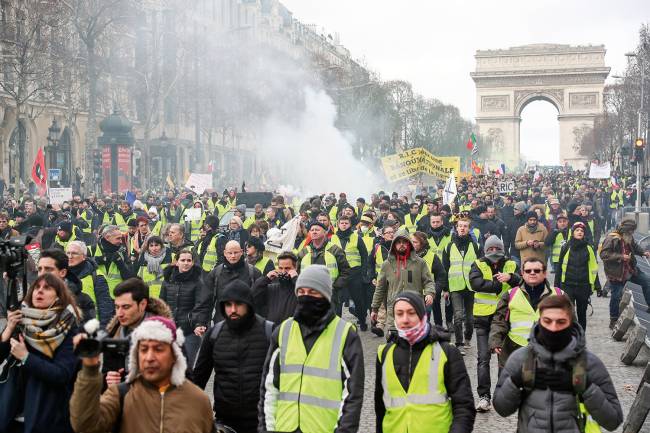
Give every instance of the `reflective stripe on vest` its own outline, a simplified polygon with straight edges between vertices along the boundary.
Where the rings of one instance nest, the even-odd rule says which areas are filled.
[[[319,336],[308,354],[304,345],[299,325],[291,318],[284,321],[281,325],[279,333],[280,386],[275,417],[276,421],[274,431],[283,432],[293,432],[299,429],[303,432],[316,433],[332,433],[336,428],[343,398],[342,367],[343,351],[350,324],[335,316]]]
[[[446,356],[439,343],[436,342],[427,346],[422,352],[415,368],[408,390],[405,391],[396,373],[394,362],[394,353],[395,345],[390,345],[382,366],[382,376],[383,400],[386,410],[382,425],[384,432],[435,433],[447,433],[453,420],[451,402],[447,395],[444,379],[444,368],[447,361]]]
[[[589,256],[588,266],[589,278],[589,283],[593,291],[595,286],[595,282],[598,272],[598,266],[593,249],[590,245],[587,245],[587,248]],[[564,283],[566,278],[566,272],[570,253],[570,249],[568,249],[563,259],[562,266],[562,283]],[[582,266],[582,264],[579,265]]]
[[[470,287],[469,282],[469,274],[472,264],[477,258],[473,244],[470,242],[464,257],[462,256],[455,243],[452,243],[450,249],[450,267],[448,273],[449,290],[452,292],[456,291],[460,291]]]
[[[557,264],[559,261],[561,250],[562,246],[563,247],[567,240],[562,232],[559,232],[555,239],[554,243],[552,247],[552,263]]]
[[[527,346],[530,333],[533,326],[539,318],[539,312],[534,310],[519,287],[515,287],[509,291],[510,295],[508,306],[508,318],[510,329],[508,336],[511,340],[520,346]],[[552,288],[550,296],[554,296],[563,292],[557,288]]]
[[[105,264],[98,265],[96,273],[105,277],[109,288],[109,292],[110,296],[114,299],[114,290],[117,285],[122,282],[122,278],[117,265],[112,261],[107,271]],[[94,257],[102,257],[103,253],[98,245],[95,252]]]
[[[509,290],[512,287],[507,283],[502,283],[502,291],[498,294],[478,292],[475,292],[474,299],[473,314],[476,316],[488,316],[493,315],[496,311],[499,299],[505,291]],[[478,268],[482,273],[483,279],[487,281],[493,281],[493,273],[489,264],[481,260],[476,260],[475,262]],[[517,265],[513,260],[508,260],[504,264],[502,272],[510,274],[516,272]]]
[[[155,298],[159,298],[162,284],[164,277],[163,272],[166,267],[169,266],[169,263],[161,263],[161,272],[157,275],[148,271],[146,261],[143,266],[141,266],[139,270],[138,275],[147,285],[149,288],[149,296]]]
[[[324,254],[325,261],[325,265],[328,269],[333,283],[339,275],[338,266],[336,258],[329,250],[329,246],[326,244]],[[311,247],[307,247],[309,252],[302,258],[301,262],[301,270],[304,269],[313,264],[312,261],[312,256]]]
[[[349,264],[350,268],[353,268],[361,266],[361,260],[360,253],[358,247],[358,242],[359,238],[357,233],[352,233],[349,239],[344,248],[343,247],[340,238],[335,234],[331,237],[330,242],[331,242],[339,247],[344,250],[347,259]]]

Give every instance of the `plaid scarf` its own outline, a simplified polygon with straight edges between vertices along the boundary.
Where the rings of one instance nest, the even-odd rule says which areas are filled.
[[[23,326],[23,333],[25,340],[28,345],[42,353],[49,358],[53,358],[55,351],[61,344],[70,330],[77,320],[74,308],[70,305],[65,309],[58,307],[43,309],[32,308],[23,305],[21,309],[22,315],[21,323]]]

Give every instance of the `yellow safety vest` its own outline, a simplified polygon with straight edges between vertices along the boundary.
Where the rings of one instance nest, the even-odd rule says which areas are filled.
[[[161,272],[157,275],[153,273],[149,272],[145,261],[144,266],[141,266],[138,272],[138,276],[146,283],[149,288],[149,296],[155,298],[159,298],[162,284],[164,278],[163,273],[164,269],[169,266],[169,263],[161,263]]]
[[[438,244],[437,245],[433,237],[429,237],[428,240],[429,246],[440,259],[442,259],[442,254],[444,250],[451,240],[451,235],[446,235],[440,239],[440,243]]]
[[[81,279],[82,287],[82,292],[88,295],[92,300],[95,305],[97,305],[95,292],[94,287],[94,282],[93,273],[87,275]],[[96,307],[96,318],[99,319],[99,311]]]
[[[116,263],[112,262],[107,270],[105,265],[99,265],[96,272],[99,275],[103,275],[108,283],[109,291],[111,298],[115,298],[114,294],[114,290],[117,285],[122,282],[122,278]],[[98,245],[95,251],[94,257],[101,257],[104,255],[101,249]]]
[[[123,232],[124,233],[128,231],[128,222],[136,218],[136,217],[135,213],[133,213],[125,220],[122,214],[118,212],[115,212],[114,217],[114,224],[118,226],[119,230]]]
[[[89,217],[89,213],[87,209],[85,209],[81,214],[80,218],[86,222],[87,223],[87,227],[83,229],[82,228],[82,232],[87,234],[91,233],[92,229],[92,219],[93,218]]]
[[[589,274],[589,283],[593,292],[596,279],[598,272],[598,266],[593,248],[589,245],[587,245],[589,256],[588,266]],[[564,256],[562,264],[562,283],[565,282],[567,266],[570,253],[570,249],[567,249],[566,253]]]
[[[498,294],[478,292],[475,292],[474,298],[473,315],[476,316],[492,316],[496,311],[499,298],[503,295],[503,293],[511,288],[509,284],[504,282],[502,285],[502,291]],[[484,280],[491,281],[493,280],[493,273],[490,265],[482,260],[475,260],[476,265],[481,272]],[[507,260],[504,265],[502,272],[511,274],[516,272],[517,266],[515,262],[511,260]]]
[[[415,368],[408,390],[404,389],[396,373],[394,362],[394,344],[390,344],[387,349],[382,345],[377,349],[380,362],[383,351],[388,350],[382,366],[382,373],[383,400],[386,411],[382,424],[384,432],[433,433],[447,433],[451,427],[453,416],[451,401],[448,397],[444,379],[444,368],[447,362],[447,358],[438,341],[428,345],[422,352]]]
[[[70,237],[67,241],[65,241],[61,240],[58,234],[56,235],[55,239],[55,243],[56,243],[62,246],[64,250],[70,242],[71,242],[77,239],[76,238],[75,227],[73,227]]]
[[[329,214],[329,216],[331,223],[335,225],[337,221],[338,213],[338,207],[339,206],[335,205],[330,209]]]
[[[552,247],[552,263],[557,264],[559,261],[561,250],[564,245],[568,239],[568,233],[566,238],[563,233],[559,232],[555,239],[554,243]]]
[[[217,242],[220,235],[216,234],[211,240],[207,247],[203,260],[201,264],[202,269],[206,272],[210,272],[216,265],[218,260],[217,247]]]
[[[360,253],[358,247],[358,242],[359,238],[357,232],[352,233],[344,249],[345,254],[349,264],[351,268],[362,266]],[[339,247],[343,249],[341,241],[338,235],[334,234],[330,239],[330,242]]]
[[[151,233],[156,236],[161,236],[162,226],[163,225],[161,219],[154,224],[153,228],[151,228]]]
[[[592,417],[588,412],[584,404],[580,402],[579,407],[580,412],[584,415],[586,419],[585,428],[584,433],[601,433],[603,432],[598,424]]]
[[[509,291],[510,296],[508,306],[508,318],[510,326],[510,330],[508,336],[512,341],[520,346],[527,346],[530,333],[533,326],[539,319],[539,315],[538,311],[533,309],[523,292],[518,286]],[[551,294],[553,296],[557,295],[561,290],[554,288]]]
[[[472,242],[470,242],[464,258],[460,253],[455,243],[452,243],[450,247],[450,258],[449,256],[450,265],[448,273],[449,292],[460,291],[470,287],[469,280],[469,274],[472,264],[477,258],[477,256]]]
[[[405,219],[405,223],[404,225],[409,233],[412,233],[416,231],[416,226],[421,217],[421,215],[417,215],[413,218],[410,213],[405,216],[404,221]]]
[[[307,433],[331,433],[336,429],[343,398],[343,385],[341,380],[343,349],[351,325],[336,315],[318,337],[308,354],[304,345],[299,325],[291,318],[286,320],[281,324],[279,332],[280,386],[275,416],[276,421],[274,431],[283,432],[293,432],[297,430]]]
[[[376,249],[377,247],[377,250],[375,254],[375,271],[377,276],[379,276],[381,269],[382,266],[385,260],[384,259],[381,246],[380,244],[377,244]]]
[[[262,257],[255,265],[256,269],[257,268],[263,276],[264,274],[265,276],[264,271],[270,259],[266,257]]]
[[[622,191],[619,190],[618,192],[613,190],[610,196],[610,208],[612,209],[616,209],[619,207],[623,207],[623,202],[624,204]]]
[[[338,277],[339,273],[337,261],[335,256],[329,251],[330,245],[325,244],[324,249],[325,265],[328,269],[333,283]],[[308,252],[301,260],[301,270],[303,270],[312,264],[312,254],[311,249],[308,245]]]

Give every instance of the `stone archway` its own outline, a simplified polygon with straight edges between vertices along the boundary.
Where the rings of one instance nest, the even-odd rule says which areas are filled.
[[[536,100],[545,100],[557,107],[560,129],[560,158],[562,164],[567,163],[575,168],[583,168],[589,157],[578,154],[578,144],[583,136],[593,127],[595,117],[603,111],[602,97],[605,80],[611,70],[604,63],[605,46],[578,46],[547,44],[534,44],[501,50],[480,50],[476,52],[476,71],[470,74],[476,85],[477,125],[485,145],[490,147],[490,156],[486,162],[491,166],[503,163],[510,169],[518,168],[520,161],[520,131],[521,113],[527,104]]]

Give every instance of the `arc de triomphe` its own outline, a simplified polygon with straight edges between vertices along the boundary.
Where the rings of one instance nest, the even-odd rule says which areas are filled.
[[[476,85],[477,125],[484,142],[478,144],[492,147],[488,164],[492,167],[504,162],[509,169],[517,168],[520,158],[520,126],[522,110],[531,102],[537,100],[545,100],[556,106],[560,128],[560,158],[562,164],[567,163],[576,168],[582,168],[589,157],[578,154],[577,142],[593,127],[595,117],[603,110],[603,87],[610,70],[605,64],[605,45],[591,46],[578,46],[547,44],[534,44],[497,50],[477,50],[476,55],[476,71],[470,74]]]

